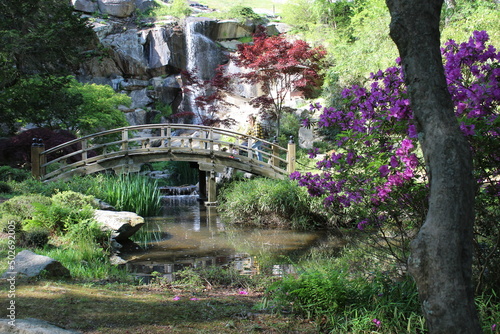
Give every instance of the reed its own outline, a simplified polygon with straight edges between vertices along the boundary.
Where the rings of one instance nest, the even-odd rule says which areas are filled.
[[[134,212],[141,216],[148,217],[158,215],[162,207],[161,196],[157,182],[147,177],[135,174],[124,174],[117,176],[109,176],[103,179],[104,182],[97,187],[102,188],[98,190],[102,195],[102,199],[108,203],[114,206],[117,210],[130,211]]]

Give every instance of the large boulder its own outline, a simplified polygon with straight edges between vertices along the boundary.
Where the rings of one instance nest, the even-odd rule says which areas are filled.
[[[90,0],[71,0],[73,7],[74,5],[75,10],[87,13],[94,13],[98,11],[98,7],[97,3]]]
[[[68,269],[66,268],[58,261],[49,257],[37,254],[28,250],[24,250],[18,253],[14,259],[14,267],[9,269],[3,274],[2,278],[10,278],[18,276],[23,277],[35,277],[42,274],[46,277],[71,277]]]
[[[255,25],[251,23],[249,24],[242,24],[234,20],[226,20],[222,21],[218,21],[216,32],[215,39],[218,40],[227,40],[238,39],[244,37],[250,37],[255,31]]]
[[[119,243],[125,242],[142,227],[145,223],[144,218],[132,212],[120,211],[116,211],[96,210],[94,214],[94,219],[102,225],[103,229],[111,231],[112,235],[110,236]]]
[[[3,334],[11,333],[22,334],[77,334],[82,333],[77,331],[67,330],[63,329],[43,320],[31,318],[26,319],[16,319],[14,323],[8,319],[0,319],[0,333]]]
[[[135,11],[136,7],[135,0],[98,0],[98,5],[101,13],[121,18],[128,17]]]

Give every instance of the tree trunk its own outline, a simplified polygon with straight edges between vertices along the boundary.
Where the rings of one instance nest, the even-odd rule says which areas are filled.
[[[390,34],[397,46],[400,54],[406,83],[429,175],[430,185],[429,209],[425,222],[411,245],[411,255],[409,261],[409,271],[416,281],[423,312],[430,333],[455,334],[473,334],[482,332],[474,302],[472,279],[473,226],[474,220],[474,186],[471,152],[465,138],[460,131],[449,92],[448,93],[440,51],[440,34],[439,30],[440,14],[443,0],[386,0],[391,15]]]

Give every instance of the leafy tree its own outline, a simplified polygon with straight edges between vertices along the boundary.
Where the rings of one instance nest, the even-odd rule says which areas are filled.
[[[66,129],[77,132],[81,135],[89,134],[108,129],[120,127],[129,125],[124,114],[116,108],[120,105],[130,106],[131,102],[131,98],[125,94],[117,93],[109,85],[86,84],[77,82],[73,79],[67,93],[71,95],[81,96],[83,103],[75,107],[74,114],[61,117],[61,122]]]
[[[300,0],[298,1],[290,1],[285,4],[283,8],[283,21],[301,30],[314,30],[316,25],[325,25],[331,28],[347,27],[350,22],[350,18],[356,5],[354,1],[344,1],[316,0],[312,1],[308,0]]]
[[[2,42],[0,44],[0,89],[14,85],[20,78],[35,74],[43,75],[47,74],[54,75],[69,74],[72,69],[77,66],[84,55],[85,51],[91,47],[94,35],[87,20],[73,13],[73,8],[67,1],[51,0],[27,0],[23,1],[9,0],[2,0],[0,4],[0,34]]]
[[[0,91],[0,109],[5,117],[2,121],[10,125],[11,132],[15,132],[16,126],[31,123],[39,127],[45,127],[51,129],[56,129],[60,128],[84,135],[102,130],[127,125],[126,120],[122,112],[117,109],[119,104],[130,105],[130,98],[125,95],[115,93],[111,87],[92,84],[85,84],[79,83],[72,77],[37,76],[19,79],[17,84]]]
[[[282,35],[268,37],[263,29],[253,35],[253,43],[238,45],[238,53],[234,60],[236,65],[243,67],[245,71],[238,76],[246,82],[259,85],[262,91],[262,95],[252,100],[251,104],[255,107],[261,108],[261,113],[277,121],[277,136],[279,136],[281,115],[284,109],[284,101],[292,92],[297,91],[303,93],[305,97],[311,97],[322,84],[322,76],[320,72],[321,62],[325,55],[324,49],[320,47],[312,48],[304,40],[289,41]]]
[[[474,204],[475,186],[473,176],[472,154],[466,139],[460,131],[459,125],[454,114],[454,107],[451,95],[447,89],[447,83],[440,53],[440,15],[444,0],[413,1],[409,0],[387,0],[387,5],[391,14],[390,34],[397,46],[401,57],[405,81],[414,114],[418,132],[422,134],[421,146],[430,176],[429,208],[425,222],[412,244],[409,270],[416,281],[423,311],[430,333],[482,333],[475,304],[472,283]]]

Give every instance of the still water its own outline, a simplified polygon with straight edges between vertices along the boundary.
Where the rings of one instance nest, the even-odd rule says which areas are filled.
[[[325,238],[325,232],[303,232],[284,230],[238,228],[222,220],[215,207],[207,207],[198,201],[198,196],[184,195],[186,196],[169,196],[164,198],[165,203],[162,216],[148,219],[141,232],[148,235],[148,240],[153,239],[153,241],[140,244],[144,247],[134,247],[121,256],[128,261],[127,266],[128,271],[133,273],[147,281],[153,272],[159,273],[169,281],[175,280],[176,272],[187,267],[198,268],[216,265],[221,266],[232,267],[242,274],[256,274],[263,270],[274,275],[281,275],[285,273],[293,272],[294,268],[289,263],[312,248],[318,246]]]

